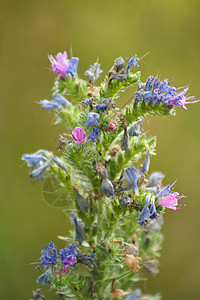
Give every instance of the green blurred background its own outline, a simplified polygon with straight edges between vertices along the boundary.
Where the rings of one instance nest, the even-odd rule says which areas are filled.
[[[115,58],[121,55],[125,58],[136,53],[140,57],[150,50],[151,54],[146,57],[142,69],[142,80],[146,80],[148,75],[157,75],[174,79],[174,86],[184,86],[191,82],[190,93],[200,99],[200,87],[199,83],[200,67],[200,2],[193,0],[151,0],[129,1],[125,0],[89,1],[69,1],[65,0],[33,1],[8,0],[1,3],[1,52],[0,56],[1,98],[0,128],[1,132],[1,203],[0,229],[1,237],[0,259],[1,263],[0,299],[31,299],[31,291],[39,286],[35,282],[39,272],[30,263],[36,261],[45,244],[52,240],[60,247],[64,244],[57,239],[57,234],[66,235],[70,225],[60,210],[54,209],[44,202],[41,195],[41,183],[33,185],[28,175],[29,170],[21,160],[22,153],[30,153],[42,148],[54,151],[57,146],[55,139],[64,129],[52,125],[53,115],[41,110],[37,102],[41,99],[50,99],[52,86],[55,76],[51,71],[44,69],[49,65],[47,54],[55,54],[60,51],[69,50],[72,44],[74,55],[80,58],[78,69],[79,75],[83,76],[84,72],[98,57],[105,75]],[[200,165],[199,152],[200,141],[199,136],[199,122],[200,104],[193,104],[185,111],[178,108],[176,117],[158,118],[149,118],[150,124],[144,127],[149,135],[158,135],[157,156],[152,158],[150,171],[161,170],[166,176],[164,183],[168,184],[178,179],[175,189],[186,196],[187,207],[177,211],[168,211],[165,216],[165,224],[163,230],[165,236],[160,264],[160,273],[156,278],[150,278],[143,286],[144,293],[155,293],[160,291],[164,299],[200,299],[200,255],[199,212],[200,208],[199,189],[199,169]],[[121,104],[134,93],[133,89],[121,98]],[[48,299],[57,299],[53,294],[49,294]]]

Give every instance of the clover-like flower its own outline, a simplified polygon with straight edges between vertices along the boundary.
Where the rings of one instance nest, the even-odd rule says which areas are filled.
[[[159,201],[157,205],[158,206],[160,205],[170,209],[173,209],[174,210],[182,208],[184,206],[178,207],[177,206],[179,205],[178,201],[182,198],[186,196],[179,196],[179,193],[175,192],[171,194],[166,196]]]
[[[142,226],[144,222],[147,222],[151,220],[150,217],[149,202],[150,198],[150,194],[148,194],[145,199],[145,203],[144,207],[141,212],[139,216],[136,220],[138,220],[138,224]]]
[[[40,259],[44,268],[46,268],[48,266],[52,266],[56,264],[57,256],[57,251],[54,246],[52,242],[51,242],[45,246],[45,249],[47,250],[43,250],[41,251],[42,255]]]
[[[87,120],[85,124],[86,128],[88,126],[94,126],[98,125],[99,115],[100,114],[96,113],[90,112],[88,115]]]
[[[78,127],[76,127],[71,133],[73,140],[80,145],[81,145],[85,142],[86,138],[86,136],[85,132],[82,128]]]

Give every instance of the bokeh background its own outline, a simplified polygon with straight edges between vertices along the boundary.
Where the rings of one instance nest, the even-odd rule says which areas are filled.
[[[54,139],[64,132],[64,128],[52,126],[53,115],[41,110],[37,102],[42,99],[51,99],[51,90],[55,75],[45,68],[49,64],[47,54],[55,54],[60,51],[69,50],[72,44],[74,55],[80,58],[78,69],[79,75],[84,76],[85,70],[99,58],[104,74],[109,70],[115,58],[121,56],[125,58],[136,53],[140,57],[149,51],[150,55],[143,59],[142,74],[143,81],[150,75],[158,75],[162,78],[167,77],[173,80],[175,86],[184,86],[191,82],[190,93],[200,98],[199,76],[200,72],[200,2],[196,0],[145,0],[69,1],[65,0],[45,1],[7,0],[1,3],[1,41],[0,64],[1,88],[0,92],[1,102],[0,122],[1,140],[1,187],[0,232],[1,236],[0,259],[1,270],[0,291],[0,299],[31,299],[31,291],[39,286],[35,282],[39,272],[30,263],[37,260],[45,244],[52,240],[60,247],[64,244],[57,239],[57,235],[67,235],[70,225],[60,210],[54,209],[42,200],[40,182],[33,185],[28,175],[29,170],[21,160],[22,153],[30,153],[42,148],[56,152],[57,145]],[[142,286],[144,292],[149,293],[161,292],[164,300],[191,299],[200,299],[200,236],[199,213],[200,209],[199,188],[199,169],[200,165],[199,150],[200,145],[199,130],[200,104],[192,104],[186,112],[177,107],[177,117],[149,118],[149,125],[144,126],[149,135],[158,135],[157,156],[152,158],[150,171],[161,170],[166,176],[164,183],[168,184],[178,179],[175,189],[186,196],[187,207],[177,211],[168,211],[165,216],[165,224],[163,228],[164,239],[159,275],[154,278],[149,277],[148,281]],[[120,99],[120,105],[135,92],[131,90]],[[54,294],[49,293],[48,299],[57,299]]]

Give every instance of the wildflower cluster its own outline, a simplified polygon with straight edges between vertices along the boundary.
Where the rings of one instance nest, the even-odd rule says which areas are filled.
[[[30,177],[43,182],[43,193],[44,199],[48,194],[47,185],[49,179],[53,180],[55,197],[54,206],[59,201],[61,207],[71,220],[74,230],[69,237],[58,236],[68,245],[58,252],[52,242],[46,245],[40,259],[43,272],[36,281],[44,285],[48,284],[65,299],[69,297],[73,299],[144,299],[141,290],[133,290],[133,283],[142,279],[140,270],[144,269],[154,275],[158,273],[158,262],[156,258],[159,254],[162,240],[161,227],[163,220],[163,215],[166,208],[175,210],[184,207],[180,203],[182,195],[172,190],[173,184],[163,185],[164,175],[157,171],[149,174],[151,156],[155,155],[156,137],[148,138],[143,131],[143,123],[148,115],[173,115],[175,105],[186,109],[186,104],[197,102],[194,97],[186,96],[188,88],[175,88],[167,78],[162,80],[157,77],[149,76],[145,84],[140,81],[141,72],[139,71],[141,59],[135,55],[125,60],[121,57],[117,58],[100,85],[94,85],[103,72],[98,61],[92,65],[84,72],[87,80],[79,78],[77,71],[79,59],[71,54],[71,59],[68,59],[66,51],[55,56],[49,55],[50,68],[57,76],[53,89],[52,100],[41,100],[40,105],[49,112],[54,109],[56,124],[63,124],[66,132],[58,138],[59,157],[52,152],[45,150],[39,150],[31,154],[23,154],[22,158],[31,169]],[[137,84],[137,88],[132,100],[124,109],[117,108],[115,100],[123,90]],[[160,299],[160,296],[151,296],[146,295],[145,299]]]

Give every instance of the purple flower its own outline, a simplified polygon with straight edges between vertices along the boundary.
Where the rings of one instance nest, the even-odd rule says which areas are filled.
[[[98,125],[99,115],[99,114],[91,112],[88,114],[87,120],[85,124],[86,128],[88,126],[93,126]]]
[[[61,257],[60,260],[64,261],[67,256],[72,255],[76,256],[77,255],[76,246],[74,243],[71,243],[68,247],[64,247],[66,248],[60,250],[59,253]]]
[[[46,162],[50,162],[48,161],[50,160],[45,157],[41,155],[33,154],[23,154],[22,156],[22,160],[25,160],[27,162],[27,166],[32,167],[35,169],[39,166],[42,166],[44,161]]]
[[[31,178],[33,178],[37,177],[38,182],[39,181],[43,181],[43,179],[46,169],[50,166],[52,165],[50,164],[46,164],[48,165],[44,165],[33,171],[32,172],[30,175]]]
[[[73,77],[74,77],[77,71],[77,66],[79,59],[80,58],[73,57],[69,60],[67,57],[67,53],[65,50],[62,55],[61,51],[57,54],[55,58],[51,55],[49,55],[49,58],[51,65],[50,65],[53,72],[59,75],[59,77],[63,79],[64,78],[68,76],[69,74]]]
[[[47,250],[43,250],[41,251],[42,255],[40,259],[44,268],[46,268],[48,266],[52,266],[56,264],[57,256],[57,252],[52,242],[51,242],[45,246],[45,249]]]
[[[99,135],[99,129],[96,127],[94,127],[92,132],[88,137],[89,140],[90,138],[90,142],[96,142]]]
[[[108,178],[104,178],[102,182],[102,191],[107,198],[111,198],[109,197],[115,195],[113,186],[111,182]]]
[[[176,207],[178,204],[178,200],[179,200],[184,197],[186,196],[179,196],[179,193],[175,192],[171,194],[166,196],[159,201],[157,205],[158,206],[160,205],[170,209],[173,209],[174,210],[182,208],[184,206],[180,207]]]
[[[85,142],[86,138],[86,136],[85,132],[82,128],[78,127],[76,127],[71,133],[73,140],[80,145],[81,145]]]
[[[65,268],[69,268],[74,265],[77,261],[76,257],[72,255],[68,255],[70,256],[67,256],[63,262],[63,264]]]
[[[63,263],[65,268],[68,268],[75,264],[77,261],[76,257],[77,253],[78,253],[76,249],[76,245],[72,243],[72,245],[71,243],[68,247],[64,247],[66,248],[60,250],[59,253],[61,257],[60,259]]]
[[[149,206],[148,208],[150,198],[150,194],[149,194],[146,196],[144,208],[142,210],[139,216],[139,218],[135,219],[139,221],[138,224],[142,226],[145,221],[147,222],[151,220],[150,217],[150,213]]]
[[[136,62],[140,59],[136,57],[138,56],[136,54],[135,56],[131,58],[128,62],[127,70],[131,67],[135,66],[139,67],[138,62]]]
[[[176,94],[176,88],[169,85],[169,80],[166,78],[161,81],[156,77],[154,78],[153,76],[149,76],[147,80],[146,84],[140,84],[138,91],[136,92],[135,99],[135,104],[136,104],[141,101],[146,102],[152,102],[156,103],[159,102],[163,102],[167,104],[169,104],[169,100]]]
[[[100,70],[100,66],[102,66],[96,62],[96,63],[93,64],[95,65],[90,65],[90,67],[85,73],[85,75],[87,75],[92,83],[94,83],[96,79],[98,79],[100,75],[100,74],[104,71]]]
[[[183,109],[187,109],[185,105],[187,104],[194,103],[198,102],[200,100],[191,101],[189,100],[194,100],[195,98],[194,96],[189,98],[186,98],[185,95],[187,92],[189,88],[184,89],[181,93],[175,95],[170,99],[169,99],[168,103],[173,105],[177,105],[183,108]]]
[[[123,174],[124,178],[130,182],[133,186],[135,191],[135,195],[138,196],[139,194],[137,183],[139,177],[139,173],[138,168],[137,170],[134,166],[130,166],[132,167],[126,169],[125,173]]]

